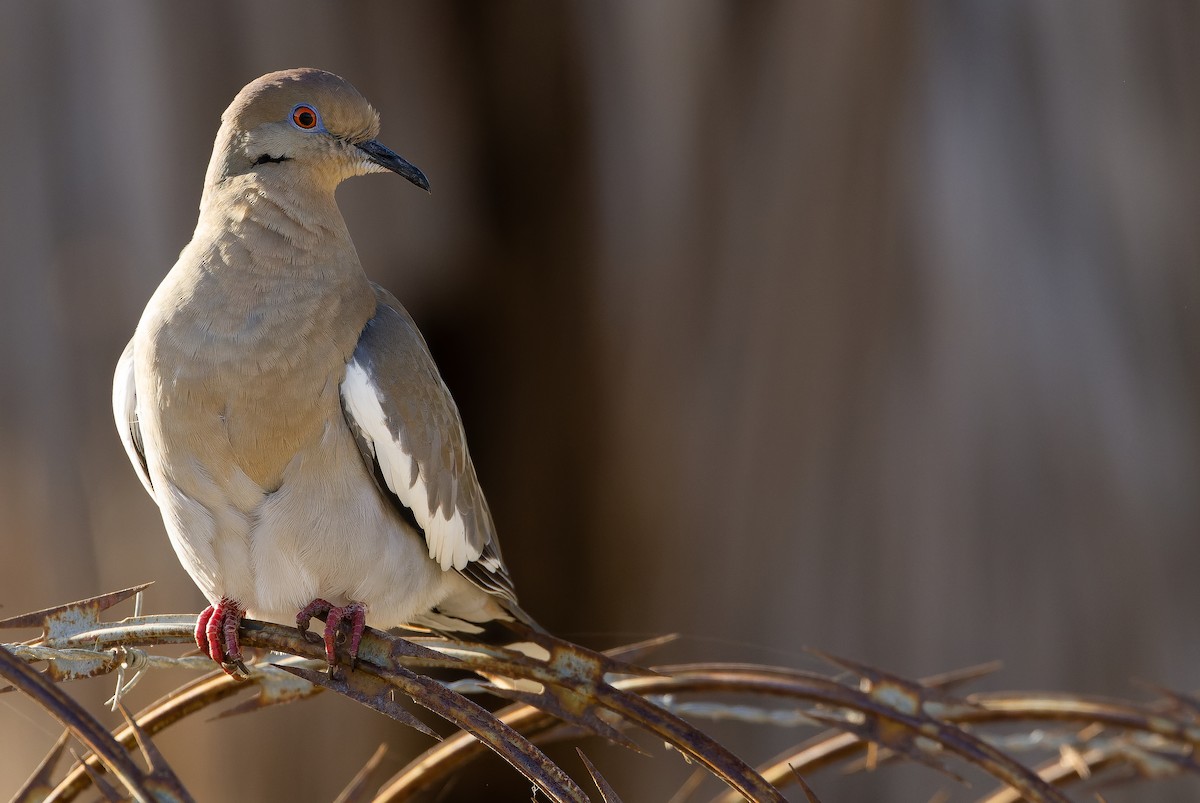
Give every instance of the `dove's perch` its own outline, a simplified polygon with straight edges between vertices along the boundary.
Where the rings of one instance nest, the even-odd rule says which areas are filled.
[[[379,628],[408,624],[472,633],[489,622],[532,623],[519,609],[467,448],[459,414],[414,322],[398,301],[366,278],[333,195],[341,180],[368,173],[392,171],[428,190],[423,173],[375,140],[379,115],[347,81],[324,71],[299,69],[269,74],[245,86],[222,116],[192,238],[149,302],[115,370],[114,410],[121,438],[143,483],[160,508],[175,553],[211,604],[197,623],[198,645],[223,665],[241,665],[236,632],[242,614],[306,627],[310,616],[328,612],[325,647],[332,666],[339,627],[350,629],[352,655],[366,615]]]

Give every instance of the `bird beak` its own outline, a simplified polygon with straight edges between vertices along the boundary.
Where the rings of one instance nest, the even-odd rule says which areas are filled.
[[[374,140],[358,143],[356,147],[364,153],[370,161],[405,178],[426,191],[430,191],[430,183],[422,171],[385,146]]]

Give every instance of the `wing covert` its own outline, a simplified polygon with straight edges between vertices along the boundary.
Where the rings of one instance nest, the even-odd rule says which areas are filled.
[[[457,407],[443,381],[417,327],[402,305],[386,291],[375,285],[378,304],[375,315],[365,326],[340,388],[343,411],[369,469],[398,510],[426,536],[430,557],[445,570],[455,569],[491,593],[515,600],[513,587],[499,551],[491,515],[475,474]]]

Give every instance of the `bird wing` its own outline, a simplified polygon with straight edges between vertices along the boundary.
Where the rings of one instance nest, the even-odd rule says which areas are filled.
[[[349,363],[340,389],[343,412],[362,454],[382,493],[390,499],[399,513],[425,535],[430,557],[445,570],[454,568],[484,590],[515,601],[515,593],[497,543],[493,522],[469,454],[459,412],[433,361],[423,337],[404,307],[388,292],[375,285],[377,304],[375,315],[367,323]]]
[[[149,475],[140,428],[136,411],[136,392],[133,361],[133,341],[131,340],[127,345],[118,361],[114,375],[113,392],[113,412],[119,435],[130,460],[138,474],[140,480],[152,498],[155,494]]]

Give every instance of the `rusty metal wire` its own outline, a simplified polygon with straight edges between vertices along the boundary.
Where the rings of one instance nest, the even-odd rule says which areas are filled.
[[[101,761],[106,769],[121,782],[138,803],[151,803],[155,801],[191,801],[190,797],[152,743],[121,708],[149,764],[149,771],[143,771],[100,723],[58,686],[7,650],[0,646],[0,673],[54,716]]]
[[[627,732],[636,727],[667,741],[725,783],[729,791],[715,800],[783,800],[778,788],[795,783],[810,801],[817,797],[802,777],[834,763],[852,771],[902,759],[924,764],[958,779],[945,760],[953,756],[991,775],[1002,786],[981,802],[1069,801],[1061,788],[1102,770],[1118,769],[1124,778],[1152,779],[1200,772],[1193,755],[1200,740],[1200,703],[1185,695],[1157,689],[1161,699],[1151,704],[1067,694],[993,693],[956,697],[949,689],[995,668],[989,667],[913,682],[873,668],[816,652],[839,670],[833,675],[767,666],[707,663],[641,668],[632,665],[653,643],[604,655],[549,638],[542,645],[549,657],[540,659],[494,647],[427,636],[400,637],[369,630],[360,650],[358,670],[333,676],[321,672],[322,651],[290,628],[252,621],[242,623],[242,644],[272,652],[270,659],[253,663],[247,683],[210,670],[132,716],[111,735],[57,685],[66,680],[121,672],[118,690],[129,687],[122,674],[176,668],[212,670],[208,658],[160,656],[152,647],[192,642],[193,616],[136,616],[115,622],[101,621],[102,612],[139,592],[143,586],[0,621],[0,627],[41,628],[42,636],[0,649],[0,674],[58,718],[88,751],[57,783],[50,780],[67,744],[64,736],[17,797],[17,801],[69,801],[91,785],[106,795],[146,800],[189,799],[152,743],[154,733],[249,688],[256,693],[219,716],[247,713],[332,690],[435,737],[430,727],[395,700],[409,698],[460,729],[425,752],[371,794],[370,777],[380,761],[378,752],[338,800],[403,801],[444,781],[487,747],[496,752],[553,800],[588,801],[581,787],[534,744],[590,732],[640,751]],[[833,726],[753,769],[683,718],[732,719],[779,727]],[[517,701],[494,715],[460,694],[485,691]],[[474,673],[478,680],[443,683],[417,671],[435,668]],[[582,753],[584,765],[604,801],[618,801],[617,793]],[[1031,750],[1054,755],[1034,769],[1014,756]],[[148,760],[144,771],[129,756],[136,744]],[[691,781],[673,799],[690,800],[699,786]],[[117,793],[107,778],[118,779],[128,794]],[[989,732],[1006,724],[1010,733]]]
[[[490,687],[496,692],[517,695],[553,712],[558,718],[622,743],[633,744],[594,710],[598,706],[629,714],[631,722],[648,729],[713,770],[714,774],[751,799],[783,800],[782,795],[737,757],[670,712],[614,690],[605,680],[606,674],[645,672],[613,659],[549,637],[538,637],[550,657],[545,663],[508,650],[494,651],[477,645],[440,641],[441,653],[412,641],[369,630],[360,648],[356,672],[327,676],[304,666],[279,663],[278,668],[323,688],[330,688],[426,733],[433,731],[396,702],[397,692],[479,738],[530,780],[552,800],[587,801],[579,785],[535,747],[474,702],[411,668],[448,668],[473,671],[496,682],[508,678],[537,681],[539,692]],[[114,623],[100,622],[99,612],[138,592],[140,587],[0,621],[0,626],[42,627],[43,637],[21,646],[71,650],[49,660],[51,680],[66,680],[116,670],[129,648],[192,641],[190,617],[135,617]],[[296,630],[247,620],[240,631],[243,645],[315,659],[322,653]],[[13,675],[14,686],[27,692],[28,679]],[[89,765],[83,769],[90,779],[97,768]],[[42,651],[33,657],[52,658]]]

